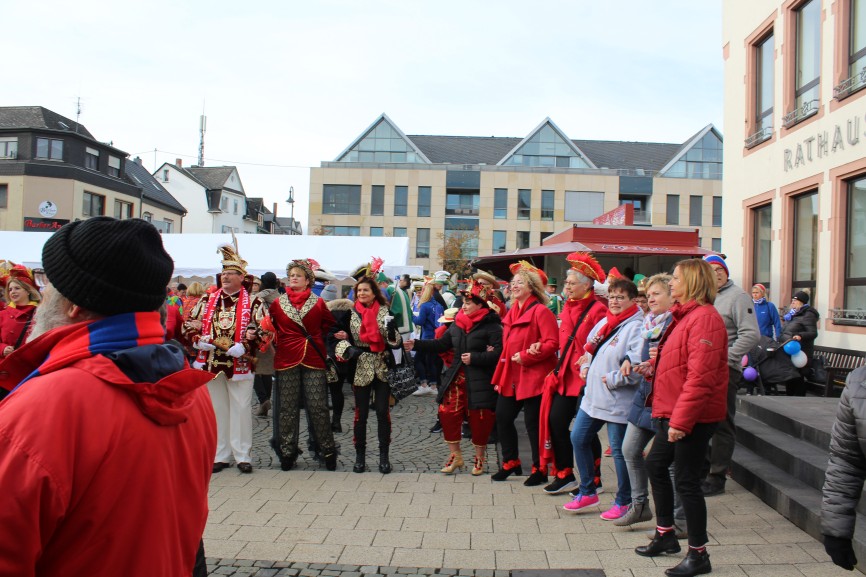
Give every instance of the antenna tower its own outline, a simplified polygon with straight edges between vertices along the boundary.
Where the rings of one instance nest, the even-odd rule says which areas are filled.
[[[79,125],[80,125],[79,121],[81,113],[81,100],[80,95],[77,99],[76,121],[76,123],[75,132],[78,133]]]
[[[206,117],[203,113],[200,117],[200,139],[198,161],[198,165],[203,168],[204,165],[204,140],[206,129]]]

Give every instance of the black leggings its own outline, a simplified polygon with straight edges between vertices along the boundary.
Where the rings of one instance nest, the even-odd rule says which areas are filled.
[[[328,383],[328,387],[330,392],[332,407],[332,422],[339,422],[345,405],[345,396],[343,392],[343,388],[344,382],[342,377],[336,382]]]
[[[499,438],[502,449],[502,456],[503,462],[519,459],[518,438],[515,421],[522,407],[524,413],[524,420],[530,443],[533,466],[539,467],[539,417],[542,395],[534,396],[517,402],[516,397],[508,397],[500,395],[497,400],[496,411],[496,421]]]
[[[371,395],[375,394],[374,401],[378,427],[377,431],[380,449],[387,449],[390,443],[391,425],[389,407],[390,388],[388,384],[375,378],[369,385],[361,387],[353,386],[355,402],[354,431],[354,442],[357,451],[366,449],[367,423],[370,406]]]

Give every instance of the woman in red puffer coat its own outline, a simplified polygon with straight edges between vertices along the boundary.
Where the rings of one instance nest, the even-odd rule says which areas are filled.
[[[718,424],[726,418],[728,378],[727,361],[727,332],[723,320],[712,304],[716,295],[715,276],[710,266],[701,259],[691,259],[678,262],[670,284],[672,298],[677,302],[671,310],[674,320],[659,343],[651,399],[653,419],[656,424],[656,433],[652,448],[646,460],[658,521],[657,529],[651,543],[636,548],[636,554],[649,557],[681,551],[673,527],[674,499],[669,467],[674,464],[676,490],[680,495],[685,511],[688,528],[688,555],[679,565],[669,570],[668,575],[689,576],[711,572],[711,566],[705,546],[708,541],[706,529],[707,517],[705,500],[701,488],[701,469],[712,435]]]
[[[512,306],[503,318],[502,351],[492,382],[499,394],[496,407],[496,421],[502,452],[502,468],[491,477],[495,481],[503,481],[513,474],[522,475],[517,443],[517,433],[514,423],[522,407],[532,454],[532,473],[523,483],[527,486],[535,486],[547,482],[546,472],[541,470],[539,459],[539,418],[544,378],[555,366],[559,341],[556,317],[546,306],[548,299],[544,289],[547,284],[547,275],[524,260],[509,266],[512,273]]]

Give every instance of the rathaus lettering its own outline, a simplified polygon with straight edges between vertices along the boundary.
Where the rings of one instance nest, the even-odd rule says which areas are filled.
[[[848,121],[844,131],[841,125],[835,125],[832,134],[824,130],[797,143],[795,148],[785,148],[784,153],[784,168],[786,172],[797,168],[813,161],[816,157],[820,159],[840,150],[844,150],[846,146],[856,146],[860,140],[861,117],[855,117]]]

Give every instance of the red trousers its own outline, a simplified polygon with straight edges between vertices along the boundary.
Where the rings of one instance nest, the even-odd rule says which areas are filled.
[[[462,437],[462,425],[467,415],[469,422],[473,446],[486,446],[491,432],[495,423],[495,415],[493,410],[487,409],[469,409],[467,404],[466,383],[465,377],[462,370],[454,379],[446,392],[442,402],[439,406],[438,413],[445,441],[451,443],[459,443]]]

